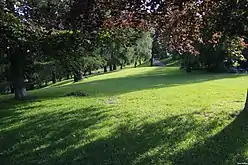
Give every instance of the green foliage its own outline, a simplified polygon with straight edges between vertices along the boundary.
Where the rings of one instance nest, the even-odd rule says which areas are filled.
[[[2,76],[0,83],[8,84],[7,88],[13,88],[13,86],[21,88],[24,86],[24,80],[28,74],[25,67],[26,63],[31,62],[29,65],[33,65],[37,57],[37,53],[39,49],[39,39],[41,34],[36,25],[33,25],[31,21],[27,20],[20,16],[10,7],[0,11],[0,24],[2,37],[0,39],[0,54],[1,58],[0,65],[4,69],[1,75]],[[15,91],[18,89],[16,87]]]
[[[152,45],[153,39],[151,37],[151,33],[149,32],[144,32],[140,35],[142,36],[136,41],[136,51],[137,51],[136,53],[137,57],[135,57],[139,60],[147,60],[151,58],[152,50]]]
[[[121,28],[119,29],[110,29],[101,31],[99,35],[100,44],[99,46],[102,51],[103,54],[107,64],[110,65],[114,64],[117,65],[125,65],[135,61],[146,60],[150,58],[151,54],[151,49],[152,39],[149,31],[143,31],[137,30],[130,28]]]
[[[240,60],[244,61],[245,59],[242,53],[244,48],[241,43],[240,38],[240,37],[235,36],[232,38],[230,38],[227,44],[227,48],[228,54],[227,54],[229,58],[237,60]]]
[[[226,60],[234,59],[242,60],[241,50],[238,44],[238,40],[231,37],[238,35],[245,33],[247,28],[247,4],[243,1],[205,1],[201,2],[185,1],[181,1],[177,3],[173,1],[157,1],[145,2],[128,0],[123,2],[118,0],[105,3],[98,0],[94,1],[88,0],[83,1],[79,0],[75,0],[71,1],[67,0],[62,1],[56,0],[49,1],[45,0],[40,1],[36,0],[14,0],[1,2],[0,21],[1,30],[4,36],[0,39],[1,48],[1,52],[0,70],[2,81],[10,81],[10,74],[12,81],[16,80],[15,85],[18,81],[19,89],[24,87],[23,81],[27,78],[34,83],[39,82],[47,81],[58,74],[59,79],[63,79],[64,76],[69,77],[73,74],[97,69],[101,67],[123,65],[145,61],[156,54],[157,57],[165,57],[169,50],[178,52],[192,56],[193,62],[185,62],[191,65],[195,65],[218,68],[219,64]],[[40,67],[37,63],[53,63],[56,69],[49,69],[49,73],[43,75],[42,70],[46,70],[45,66]],[[224,35],[227,38],[231,38],[230,43],[222,39]],[[212,37],[216,34],[221,34],[221,39]],[[204,48],[196,49],[197,44],[203,45]],[[201,55],[195,58],[194,55],[199,54],[196,50],[200,51]],[[152,30],[156,32],[156,36],[151,36]],[[124,11],[127,5],[132,7]],[[224,51],[228,46],[228,52]],[[9,66],[13,66],[11,71]]]

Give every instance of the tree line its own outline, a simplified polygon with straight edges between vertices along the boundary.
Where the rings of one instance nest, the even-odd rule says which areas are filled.
[[[67,78],[74,77],[75,82],[83,78],[83,75],[99,68],[103,68],[105,72],[109,70],[115,70],[118,66],[122,67],[133,62],[135,66],[141,61],[148,60],[155,55],[159,56],[161,50],[175,54],[182,60],[182,67],[189,71],[196,68],[201,68],[209,70],[222,70],[227,66],[242,65],[247,58],[243,53],[244,45],[240,42],[240,36],[247,36],[248,15],[247,6],[247,1],[211,1],[169,0],[165,1],[161,0],[142,1],[144,0],[121,0],[108,1],[96,0],[25,0],[2,0],[0,4],[1,48],[0,67],[1,83],[10,82],[9,91],[14,92],[17,99],[23,99],[26,95],[26,84],[32,89],[42,86],[50,81],[54,82]]]

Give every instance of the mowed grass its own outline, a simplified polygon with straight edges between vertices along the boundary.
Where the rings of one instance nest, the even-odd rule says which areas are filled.
[[[8,101],[6,97],[1,97],[0,116],[0,165],[27,165],[31,164],[54,165],[97,165],[118,164],[122,165],[167,164],[233,164],[248,162],[248,115],[239,112],[243,109],[248,79],[247,75],[213,74],[199,72],[187,73],[176,68],[145,67],[141,68],[127,69],[117,72],[92,77],[76,84],[68,80],[47,88],[30,92],[36,99],[25,101]],[[64,97],[68,93],[78,91],[90,94],[86,97]]]

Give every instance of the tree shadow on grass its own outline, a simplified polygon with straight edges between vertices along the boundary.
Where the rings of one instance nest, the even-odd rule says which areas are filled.
[[[215,121],[203,124],[199,127],[197,121],[193,117],[194,114],[183,114],[181,115],[169,117],[163,120],[153,123],[148,123],[144,125],[131,129],[128,125],[120,125],[113,135],[113,136],[103,139],[99,139],[76,150],[72,150],[65,154],[66,157],[70,156],[70,159],[76,161],[81,162],[81,164],[95,165],[102,164],[114,164],[118,165],[127,164],[138,164],[142,165],[147,164],[165,164],[172,163],[173,159],[172,160],[171,154],[178,144],[186,139],[189,132],[195,134],[199,134],[203,131],[208,131],[212,129]],[[76,156],[78,151],[85,151],[86,154],[80,157]],[[152,152],[157,155],[155,157]]]
[[[0,107],[1,121],[0,134],[0,164],[6,165],[19,164],[108,164],[166,164],[170,163],[175,164],[234,164],[238,161],[245,161],[245,156],[244,152],[248,144],[248,122],[245,115],[240,115],[229,125],[222,131],[210,138],[206,136],[218,123],[218,119],[200,122],[193,116],[197,114],[186,114],[178,116],[172,116],[156,122],[139,125],[139,123],[131,123],[136,127],[130,126],[130,122],[135,122],[135,120],[127,121],[119,125],[113,121],[100,125],[112,117],[109,113],[110,109],[103,107],[88,107],[81,109],[70,111],[61,109],[60,111],[43,113],[35,116],[22,116],[22,111],[28,110],[24,108],[16,109],[19,105],[27,108],[32,111],[32,106],[28,100],[23,102],[7,102]],[[140,74],[134,76],[111,79],[100,80],[58,88],[64,92],[77,90],[91,86],[96,90],[107,95],[115,95],[140,90],[174,86],[178,85],[203,82],[225,78],[234,78],[241,75],[227,75],[229,74],[214,75],[196,73],[187,75],[179,72],[171,73],[165,73],[158,70],[151,73]],[[190,134],[200,138],[190,147],[180,148],[180,144],[185,142]],[[99,138],[97,134],[103,133],[98,129],[109,129],[113,124],[116,127],[110,135]],[[62,93],[57,93],[51,90],[51,97],[57,97],[62,96]],[[116,86],[121,88],[112,88]]]
[[[131,92],[139,91],[143,90],[152,89],[166,88],[183,85],[198,83],[216,80],[222,79],[235,78],[240,77],[246,75],[238,74],[213,74],[200,72],[190,73],[185,73],[184,71],[172,69],[171,71],[168,67],[166,70],[158,68],[153,71],[141,74],[130,76],[125,77],[113,78],[98,80],[80,83],[51,89],[50,91],[47,90],[43,91],[39,91],[39,96],[44,98],[57,97],[63,96],[67,93],[73,91],[83,91],[87,93],[91,96],[102,96],[100,95],[109,96],[123,94]]]
[[[203,123],[199,128],[197,121],[191,116],[194,114],[188,114],[169,117],[163,120],[153,123],[149,123],[133,128],[130,127],[128,122],[117,126],[117,129],[109,136],[95,139],[98,135],[91,132],[98,130],[97,134],[101,133],[101,126],[96,125],[111,118],[108,109],[99,107],[88,107],[86,108],[63,113],[63,109],[60,113],[49,113],[26,119],[20,117],[20,123],[16,122],[17,126],[11,127],[9,129],[1,131],[0,146],[0,163],[4,165],[23,164],[91,164],[140,164],[165,163],[173,161],[171,155],[166,155],[153,157],[145,154],[150,150],[159,147],[169,147],[165,149],[175,148],[179,142],[183,142],[189,131],[199,135],[203,131],[207,131],[212,129],[215,121]],[[113,122],[103,126],[103,130],[117,123]]]
[[[17,115],[19,119],[11,122],[6,119],[5,127],[0,128],[0,165],[25,164],[58,164],[57,159],[61,159],[59,155],[63,153],[63,150],[66,150],[74,145],[80,144],[80,142],[86,143],[88,139],[93,138],[94,134],[88,134],[88,129],[95,127],[98,123],[102,122],[108,118],[107,114],[109,109],[98,107],[88,107],[76,110],[68,111],[68,110],[57,112],[49,112],[37,115],[24,117],[26,116]],[[66,161],[67,157],[62,157],[63,161]],[[59,164],[67,164],[62,162]]]
[[[87,164],[91,165],[108,164],[138,164],[142,165],[147,164],[209,164],[237,164],[237,162],[244,162],[248,159],[245,156],[245,150],[248,145],[248,128],[247,113],[245,116],[242,112],[234,121],[223,130],[212,137],[207,137],[207,134],[220,124],[222,122],[217,119],[200,122],[194,118],[194,114],[187,114],[169,117],[163,120],[154,123],[150,123],[134,128],[128,127],[128,124],[119,126],[115,133],[110,137],[97,140],[80,147],[69,150],[60,156],[66,157],[69,164]],[[180,145],[190,141],[189,135],[197,136],[197,144],[192,143],[192,148],[184,150]],[[203,145],[196,145],[200,143]]]
[[[238,161],[245,161],[245,156],[244,152],[248,144],[248,121],[247,119],[248,115],[243,112],[230,124],[220,132],[209,138],[209,133],[221,124],[221,119],[215,118],[206,118],[205,114],[198,113],[184,114],[173,116],[154,122],[149,123],[137,121],[133,119],[127,114],[115,114],[111,108],[103,107],[92,106],[75,110],[62,110],[44,113],[32,116],[23,116],[19,114],[15,114],[17,120],[8,123],[8,119],[2,118],[5,123],[4,127],[0,128],[0,165],[35,164],[76,164],[80,165],[123,164],[174,164],[234,164]],[[119,123],[112,119],[119,118],[128,119],[124,122]],[[214,114],[211,116],[222,116],[219,114]],[[101,136],[102,132],[107,135]],[[190,140],[195,137],[195,141]],[[190,144],[189,146],[183,144]]]
[[[177,155],[177,159],[175,160],[176,164],[200,164],[205,165],[212,164],[225,165],[243,163],[248,164],[248,153],[247,155],[248,149],[248,112],[243,111],[235,118],[236,119],[221,131],[215,135],[209,138],[202,143],[195,144],[194,146],[189,149],[181,151]]]
[[[0,100],[0,121],[4,119],[6,117],[10,118],[11,117],[15,116],[21,113],[22,110],[30,109],[30,110],[34,108],[36,108],[33,106],[29,106],[31,102],[35,102],[39,101],[37,100],[32,99],[19,101],[11,98],[11,99]],[[22,106],[21,108],[19,107],[20,105]],[[40,108],[42,108],[41,106]],[[36,107],[37,108],[37,105]]]

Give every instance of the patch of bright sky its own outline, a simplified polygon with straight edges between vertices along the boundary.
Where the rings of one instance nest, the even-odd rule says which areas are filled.
[[[159,3],[155,4],[150,3],[154,0],[142,0],[142,1],[144,5],[142,6],[143,8],[143,10],[145,10],[149,13],[150,13],[157,10],[159,7]],[[153,10],[151,4],[156,6],[153,7]],[[164,0],[161,0],[161,2],[164,2]]]
[[[17,1],[14,5],[15,13],[20,17],[21,17],[22,22],[23,21],[26,21],[26,18],[29,18],[28,10],[32,9],[29,7],[31,6],[28,6],[26,1],[24,0],[21,0]]]

